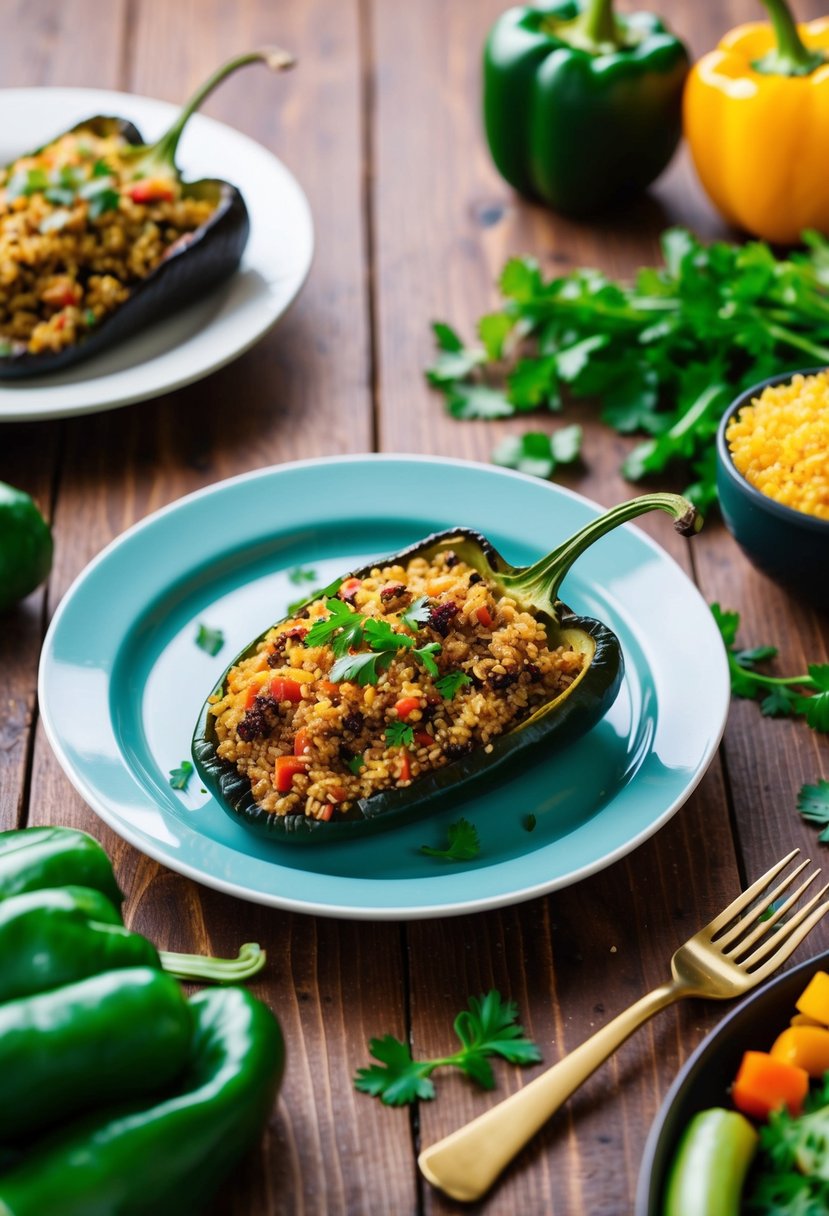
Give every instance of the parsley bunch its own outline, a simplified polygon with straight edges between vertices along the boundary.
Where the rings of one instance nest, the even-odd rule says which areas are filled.
[[[512,1063],[524,1065],[539,1061],[541,1057],[538,1047],[524,1036],[523,1027],[517,1023],[517,1008],[514,1002],[504,1001],[495,989],[480,997],[469,997],[468,1009],[458,1014],[454,1022],[454,1030],[462,1046],[453,1054],[426,1061],[413,1061],[409,1046],[390,1035],[372,1039],[369,1044],[370,1053],[379,1063],[358,1070],[354,1082],[356,1090],[378,1097],[387,1105],[402,1105],[418,1100],[432,1100],[435,1095],[435,1087],[429,1078],[436,1068],[446,1066],[458,1068],[483,1088],[494,1089],[494,1076],[488,1057],[498,1056]]]
[[[702,244],[687,230],[673,228],[662,235],[662,267],[640,269],[632,283],[615,282],[597,270],[579,269],[547,281],[532,258],[512,258],[499,279],[504,306],[478,321],[478,342],[469,346],[443,321],[433,325],[439,354],[426,376],[444,395],[448,411],[456,418],[504,418],[540,410],[561,411],[565,394],[600,401],[602,420],[622,434],[645,434],[623,463],[623,474],[634,482],[681,462],[692,469],[696,481],[685,492],[703,510],[716,500],[713,440],[722,411],[738,392],[774,374],[811,363],[829,364],[829,242],[816,233],[804,233],[807,250],[779,260],[765,242]],[[556,451],[562,432],[540,441],[538,429],[498,449],[497,461],[547,476],[558,461],[573,456],[573,435],[564,445],[566,456]]]
[[[711,609],[726,647],[733,695],[753,699],[761,697],[761,712],[768,716],[801,715],[814,731],[829,732],[829,664],[808,664],[808,674],[778,678],[756,671],[756,665],[774,658],[778,652],[775,646],[763,646],[752,649],[738,649],[735,644],[740,622],[739,613],[723,610],[718,603],[713,603]]]
[[[337,659],[330,672],[332,682],[353,681],[361,686],[376,684],[381,673],[389,668],[396,654],[403,649],[409,650],[424,666],[431,676],[438,676],[439,672],[434,656],[441,651],[440,644],[434,642],[418,647],[416,637],[395,630],[384,620],[366,616],[354,610],[338,598],[328,598],[325,602],[329,617],[315,622],[304,639],[305,645],[311,647],[329,645]],[[426,597],[414,602],[400,620],[416,629],[419,622],[412,614],[423,612]],[[361,652],[360,647],[369,648]]]
[[[829,1208],[829,1075],[822,1086],[807,1097],[804,1114],[794,1117],[785,1108],[771,1114],[768,1124],[761,1129],[759,1154],[751,1175],[751,1182],[745,1201],[745,1212],[762,1216],[824,1216]]]

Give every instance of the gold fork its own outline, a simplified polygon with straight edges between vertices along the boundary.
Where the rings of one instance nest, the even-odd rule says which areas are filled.
[[[816,871],[765,918],[764,914],[809,864],[808,858],[769,892],[768,888],[800,851],[795,849],[767,872],[702,929],[677,949],[671,961],[672,979],[641,998],[559,1062],[513,1095],[421,1153],[417,1163],[429,1182],[457,1200],[470,1201],[482,1197],[508,1163],[574,1091],[646,1020],[673,1002],[686,997],[729,999],[743,994],[773,974],[829,909],[829,900],[816,907],[829,886],[823,887],[787,920],[782,920],[820,872]]]

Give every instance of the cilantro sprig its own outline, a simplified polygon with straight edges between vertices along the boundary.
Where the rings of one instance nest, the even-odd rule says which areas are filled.
[[[409,747],[413,745],[414,741],[414,728],[409,724],[403,721],[398,720],[391,723],[385,728],[385,736],[386,742],[389,747]]]
[[[190,780],[194,772],[194,766],[189,760],[183,760],[180,766],[169,771],[169,784],[173,789],[181,791],[186,791]]]
[[[420,852],[428,856],[449,861],[464,861],[473,860],[480,852],[480,843],[477,830],[474,825],[464,818],[459,819],[447,827],[447,846],[440,849],[425,845],[420,846]]]
[[[457,418],[499,418],[562,410],[566,397],[599,401],[600,418],[619,433],[644,437],[623,462],[623,474],[634,482],[680,463],[691,470],[694,481],[688,492],[702,511],[716,500],[713,440],[722,411],[737,393],[774,374],[803,367],[804,358],[820,366],[829,363],[829,240],[813,232],[804,233],[805,251],[778,258],[765,242],[703,244],[686,229],[670,229],[662,235],[663,265],[640,269],[632,282],[617,282],[595,269],[581,268],[547,279],[532,258],[511,258],[501,274],[502,307],[478,320],[477,341],[469,345],[444,321],[433,326],[438,355],[425,375],[443,395],[448,413]],[[550,438],[537,426],[522,437],[512,437],[497,449],[496,461],[549,477],[558,462]]]
[[[820,842],[829,843],[829,781],[822,778],[814,785],[804,784],[799,790],[797,800],[797,809],[805,821],[823,829],[817,837]]]
[[[774,658],[778,652],[775,646],[763,646],[752,649],[740,649],[735,645],[741,617],[737,612],[724,610],[718,603],[712,603],[711,610],[726,647],[732,691],[735,696],[750,699],[761,698],[761,712],[767,716],[802,716],[814,731],[829,732],[829,664],[808,664],[807,674],[781,677],[770,676],[756,670],[756,665]]]
[[[440,696],[446,700],[452,700],[459,690],[472,682],[471,677],[461,670],[452,670],[435,680],[435,687]]]
[[[370,1039],[369,1052],[378,1063],[358,1069],[353,1084],[358,1091],[380,1098],[385,1105],[398,1106],[419,1100],[432,1101],[436,1092],[430,1075],[439,1067],[455,1067],[485,1089],[494,1089],[495,1079],[489,1059],[496,1056],[515,1064],[528,1065],[542,1059],[537,1045],[525,1036],[523,1028],[517,1021],[517,1008],[514,1002],[502,1000],[499,991],[491,990],[484,995],[468,998],[468,1009],[459,1012],[453,1023],[461,1048],[449,1055],[425,1061],[414,1061],[408,1045],[391,1035]]]
[[[200,623],[195,638],[195,644],[208,654],[214,657],[220,652],[224,645],[225,639],[222,629],[213,629],[203,623]]]
[[[351,681],[363,686],[377,683],[380,674],[388,669],[399,651],[408,649],[433,677],[438,676],[439,670],[434,656],[441,651],[440,643],[433,642],[418,646],[416,637],[394,629],[387,621],[363,615],[336,598],[327,598],[324,604],[330,615],[314,623],[304,639],[306,647],[329,645],[337,659],[331,670],[330,679],[334,682]]]

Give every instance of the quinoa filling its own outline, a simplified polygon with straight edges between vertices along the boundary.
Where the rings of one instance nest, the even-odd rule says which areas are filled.
[[[120,135],[99,136],[86,129],[62,136],[35,155],[23,157],[0,172],[0,357],[22,352],[58,351],[74,344],[129,298],[133,288],[154,270],[175,245],[204,224],[216,208],[213,202],[183,196],[180,180],[173,176],[132,178],[134,169],[127,152],[131,145]]]
[[[475,749],[490,747],[492,740],[565,691],[582,670],[586,657],[566,646],[550,649],[544,623],[495,590],[450,550],[428,559],[417,557],[406,564],[373,568],[368,577],[347,579],[340,585],[335,601],[319,598],[271,629],[250,656],[230,669],[222,691],[210,699],[220,756],[250,781],[253,798],[260,807],[277,815],[300,814],[327,821],[383,789],[404,786]]]

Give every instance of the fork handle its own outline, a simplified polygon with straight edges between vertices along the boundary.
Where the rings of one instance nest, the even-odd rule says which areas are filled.
[[[657,1012],[687,994],[687,988],[672,980],[645,995],[553,1066],[522,1088],[480,1116],[422,1152],[418,1159],[420,1169],[429,1182],[457,1200],[469,1201],[481,1198],[504,1168],[563,1103],[636,1029]]]

